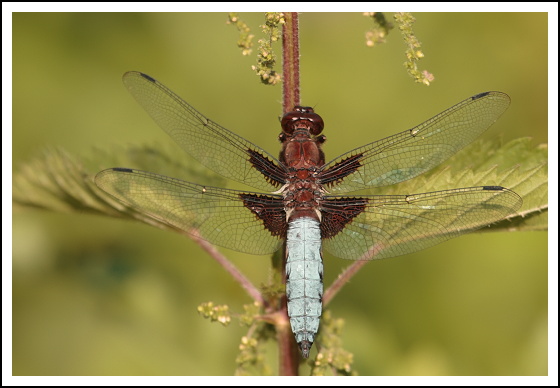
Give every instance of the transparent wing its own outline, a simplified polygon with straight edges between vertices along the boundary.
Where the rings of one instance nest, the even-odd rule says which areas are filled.
[[[431,169],[450,157],[475,139],[494,123],[510,104],[509,96],[501,92],[492,91],[479,94],[465,100],[413,128],[350,151],[323,166],[321,176],[321,180],[330,193],[347,192],[394,184],[417,176]]]
[[[127,72],[123,77],[123,82],[132,95],[162,129],[167,133],[188,153],[208,168],[228,178],[267,192],[276,191],[283,183],[284,169],[274,157],[254,144],[215,123],[204,116],[162,84],[149,76],[138,72]]]
[[[427,248],[447,240],[483,227],[503,219],[518,210],[523,200],[514,192],[500,186],[484,186],[408,195],[390,195],[362,196],[356,198],[327,196],[322,203],[323,222],[321,227],[323,235],[335,235],[324,240],[324,248],[336,256],[347,259],[382,259],[407,254]],[[344,228],[340,229],[340,220],[349,220],[344,216],[350,214],[358,214],[346,223]]]
[[[189,233],[197,235],[214,244],[230,249],[252,254],[269,254],[277,250],[282,245],[285,215],[281,195],[264,195],[204,186],[144,171],[124,168],[114,168],[99,172],[94,179],[97,186],[131,207],[160,221]],[[263,221],[247,206],[248,202],[253,209],[266,208],[267,220],[276,220],[278,228],[276,235],[267,230]],[[270,226],[275,222],[269,221]]]

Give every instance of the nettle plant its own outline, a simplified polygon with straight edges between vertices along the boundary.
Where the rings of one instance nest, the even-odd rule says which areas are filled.
[[[344,320],[333,316],[327,306],[346,283],[371,259],[392,257],[416,251],[474,230],[495,231],[546,230],[547,147],[532,148],[529,139],[518,139],[501,146],[494,142],[473,141],[507,109],[510,97],[501,92],[484,92],[465,100],[416,127],[356,149],[328,163],[322,152],[324,122],[310,107],[300,106],[298,13],[267,13],[257,53],[257,65],[252,67],[264,85],[283,85],[282,153],[280,161],[253,144],[209,120],[152,77],[132,71],[123,76],[127,88],[152,117],[179,145],[205,166],[227,177],[263,190],[261,194],[222,189],[223,181],[219,176],[209,181],[204,167],[181,164],[168,150],[155,150],[149,147],[128,148],[127,152],[99,152],[96,158],[123,166],[134,165],[140,169],[117,167],[98,172],[87,171],[79,161],[60,149],[48,149],[42,157],[23,166],[14,179],[13,197],[16,204],[60,211],[87,211],[119,218],[131,219],[183,234],[196,242],[232,276],[252,299],[241,312],[232,312],[229,306],[205,301],[197,309],[202,316],[227,326],[235,319],[249,328],[241,339],[235,374],[272,374],[264,352],[266,342],[277,341],[279,356],[279,375],[298,375],[301,362],[307,362],[313,375],[354,374],[352,353],[344,349],[341,338]],[[250,253],[270,253],[273,271],[266,284],[257,287],[210,243]],[[412,28],[415,19],[408,13],[396,13],[393,18],[406,44],[406,69],[415,82],[428,86],[435,78],[430,72],[418,69],[418,61],[424,56]],[[323,291],[322,284],[321,243],[312,236],[321,236],[325,248],[336,256],[355,260]],[[371,47],[384,43],[393,26],[382,13],[370,13],[373,23],[364,43]],[[229,14],[229,22],[241,32],[238,43],[243,55],[252,55],[254,34],[236,14]],[[383,187],[383,195],[342,194],[371,187]],[[282,42],[282,72],[276,70],[275,42]],[[201,177],[207,186],[171,178],[187,171],[195,183]],[[316,231],[309,232],[288,222],[302,222]],[[316,244],[316,254],[311,253],[310,244]],[[309,354],[314,342],[317,352]]]

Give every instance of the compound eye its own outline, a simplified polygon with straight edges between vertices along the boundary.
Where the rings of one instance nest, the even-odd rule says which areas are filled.
[[[292,112],[288,112],[282,117],[281,121],[281,125],[283,132],[289,135],[292,135],[294,131],[296,126],[295,125],[296,123],[300,118],[301,113],[296,111],[290,111]]]
[[[282,117],[281,124],[283,130],[287,135],[292,135],[296,129],[307,129],[315,137],[321,133],[324,127],[324,123],[321,117],[310,107],[296,106],[293,111],[287,113]]]
[[[310,133],[315,136],[319,135],[322,131],[324,127],[324,123],[322,118],[317,114],[316,113],[312,113],[308,119],[313,125],[310,128]]]

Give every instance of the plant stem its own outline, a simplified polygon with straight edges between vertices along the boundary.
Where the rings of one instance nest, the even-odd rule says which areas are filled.
[[[266,302],[261,293],[228,259],[218,251],[216,247],[208,242],[202,239],[192,231],[190,234],[184,234],[199,245],[227,271],[246,291],[252,299],[266,307]]]
[[[283,68],[282,72],[283,78],[283,114],[292,111],[295,106],[300,104],[300,98],[299,61],[299,50],[298,15],[297,11],[292,13],[285,13],[285,23],[283,26],[282,40],[283,48]]]
[[[282,32],[283,78],[283,114],[292,111],[295,106],[300,104],[299,85],[299,46],[298,23],[298,13],[284,13],[285,21]],[[291,375],[298,375],[298,369],[300,357],[298,347],[291,332],[290,322],[287,313],[286,296],[281,297],[281,307],[278,313],[280,314],[276,322],[277,337],[279,349],[279,374],[284,376]],[[286,251],[284,246],[282,278],[285,285],[285,269]]]
[[[327,306],[328,304],[334,297],[343,286],[356,274],[363,266],[370,261],[364,260],[358,260],[346,268],[337,278],[323,294],[323,307]]]
[[[297,376],[299,373],[298,367],[300,358],[299,351],[292,332],[289,319],[287,315],[287,310],[285,298],[284,296],[282,303],[283,307],[277,312],[277,316],[275,320],[275,325],[279,351],[279,375],[286,376]]]

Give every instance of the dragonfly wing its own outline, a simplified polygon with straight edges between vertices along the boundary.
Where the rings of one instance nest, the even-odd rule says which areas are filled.
[[[353,150],[326,164],[322,169],[321,182],[331,193],[348,192],[375,187],[390,185],[413,178],[437,166],[471,142],[491,126],[508,107],[510,103],[509,95],[499,92],[485,92],[469,98],[461,102],[413,128]]]
[[[178,143],[182,149],[210,169],[228,178],[267,192],[277,191],[284,183],[285,172],[278,160],[259,147],[205,117],[164,85],[147,75],[137,72],[127,72],[123,77],[123,82],[132,95],[162,129]]]
[[[427,248],[447,240],[483,227],[503,219],[520,208],[522,200],[516,193],[500,186],[484,186],[408,195],[391,195],[361,196],[357,198],[327,196],[322,203],[322,234],[325,238],[323,247],[336,256],[347,259],[382,259],[407,254]]]
[[[129,206],[166,224],[202,238],[216,245],[251,254],[269,254],[280,248],[285,236],[280,232],[274,235],[266,228],[276,224],[279,230],[285,226],[285,213],[283,209],[282,197],[277,195],[261,195],[200,185],[148,172],[125,168],[113,168],[99,172],[94,179],[97,186]],[[259,206],[267,209],[267,217],[257,216],[254,210]]]

